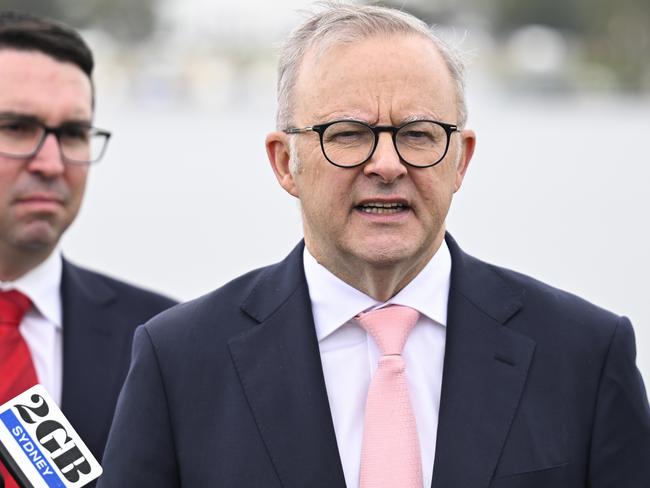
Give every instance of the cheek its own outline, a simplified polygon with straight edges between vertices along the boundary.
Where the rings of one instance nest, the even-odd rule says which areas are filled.
[[[12,187],[11,180],[4,175],[0,173],[0,201],[4,201],[9,198],[12,191]]]
[[[83,196],[86,185],[88,173],[88,168],[81,166],[69,166],[66,172],[65,179],[72,198],[72,200],[79,202]]]
[[[303,172],[297,180],[297,184],[299,191],[299,197],[304,210],[313,221],[318,220],[323,225],[333,228],[343,225],[349,214],[354,184],[354,175],[352,171],[347,172],[331,165],[323,166],[327,163],[318,162],[314,167]]]
[[[8,161],[4,161],[0,159],[0,204],[3,208],[2,212],[4,212],[9,203],[12,199],[16,192],[16,188],[21,185],[21,174],[23,165],[16,165],[16,160]]]
[[[310,141],[309,145],[304,152],[304,159],[307,161],[318,162],[322,159],[325,160],[318,140]],[[318,137],[317,136],[314,132],[314,136]],[[324,161],[326,163],[328,162]]]
[[[21,162],[17,160],[6,160],[0,157],[0,195],[6,195],[16,183],[24,165],[15,164]]]
[[[438,214],[446,211],[453,194],[454,180],[454,173],[449,171],[432,171],[432,172],[413,179],[419,195],[427,209],[427,213]]]

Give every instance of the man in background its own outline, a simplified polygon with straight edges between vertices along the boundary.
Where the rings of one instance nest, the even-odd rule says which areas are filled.
[[[90,165],[102,158],[111,134],[93,126],[94,100],[95,96],[92,78],[94,60],[89,48],[77,32],[60,23],[16,12],[1,12],[0,17],[0,405],[37,383],[44,385],[83,440],[99,460],[102,456],[118,393],[128,368],[133,329],[156,314],[174,304],[173,300],[74,265],[62,257],[58,244],[63,234],[75,218],[81,205]],[[7,487],[16,486],[6,478]],[[7,471],[0,469],[4,477],[8,478]]]
[[[650,409],[635,359],[634,335],[629,321],[526,276],[479,261],[463,252],[446,230],[445,222],[454,193],[460,189],[475,148],[476,135],[467,128],[462,64],[457,53],[431,33],[427,25],[403,12],[375,7],[332,4],[305,21],[290,36],[280,56],[277,130],[266,138],[267,153],[279,184],[301,204],[304,239],[283,262],[244,275],[210,294],[159,315],[135,332],[133,361],[120,397],[105,456],[101,488],[157,487],[412,488],[642,488],[650,485]]]

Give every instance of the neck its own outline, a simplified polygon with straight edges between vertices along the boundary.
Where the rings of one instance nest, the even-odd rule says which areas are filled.
[[[28,253],[14,252],[8,252],[0,246],[0,281],[14,281],[27,273],[45,261],[52,251],[35,253],[33,252]]]
[[[385,302],[394,296],[413,280],[426,264],[427,260],[423,263],[417,263],[417,265],[406,269],[385,269],[370,267],[361,268],[357,274],[345,276],[338,276],[340,279],[369,296],[380,302]]]
[[[319,263],[344,282],[380,302],[385,302],[394,296],[413,280],[427,264],[438,250],[444,238],[444,230],[427,252],[412,258],[396,262],[385,263],[381,262],[377,263],[364,261],[354,256],[338,256],[334,259],[329,259],[326,254],[318,252],[317,247],[311,246],[307,239],[304,240],[309,251]]]

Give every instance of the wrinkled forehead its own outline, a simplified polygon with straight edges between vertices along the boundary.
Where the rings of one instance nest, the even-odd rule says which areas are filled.
[[[317,42],[309,48],[301,61],[294,92],[296,112],[326,113],[329,109],[371,109],[371,105],[390,105],[395,109],[414,112],[415,110],[429,107],[433,111],[444,111],[445,107],[455,110],[456,98],[455,83],[446,62],[435,43],[425,36],[411,33],[340,38],[334,40]]]

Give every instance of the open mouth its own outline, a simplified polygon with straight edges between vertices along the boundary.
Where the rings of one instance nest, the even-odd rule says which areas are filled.
[[[407,205],[400,203],[391,203],[369,202],[370,203],[365,203],[356,207],[359,211],[366,213],[375,214],[394,214],[402,212],[408,210],[409,207]]]

